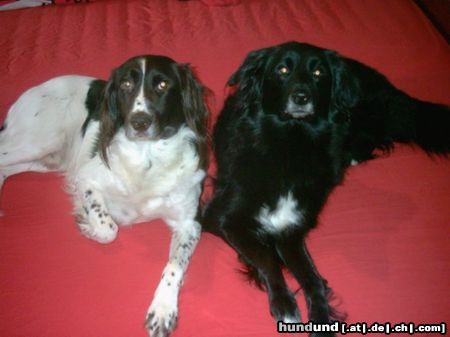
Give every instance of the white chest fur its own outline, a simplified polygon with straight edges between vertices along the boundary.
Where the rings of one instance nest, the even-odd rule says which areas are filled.
[[[270,210],[266,204],[261,208],[255,218],[262,225],[264,230],[271,233],[274,233],[282,231],[288,227],[294,225],[299,224],[302,218],[302,215],[299,209],[297,200],[293,196],[291,192],[286,195],[280,197],[275,208]]]
[[[194,134],[189,128],[182,128],[172,138],[153,141],[129,141],[124,132],[119,131],[108,150],[109,169],[96,157],[93,161],[97,167],[90,167],[80,170],[80,174],[93,183],[97,182],[97,186],[101,191],[104,197],[106,205],[114,220],[121,224],[145,221],[155,218],[173,219],[192,215],[187,213],[196,212],[199,197],[201,190],[200,184],[205,174],[203,170],[198,169],[199,158],[192,142]]]

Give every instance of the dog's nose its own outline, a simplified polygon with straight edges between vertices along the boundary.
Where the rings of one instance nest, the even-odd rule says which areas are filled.
[[[148,114],[143,112],[138,112],[140,113],[137,113],[131,117],[130,122],[131,126],[137,131],[141,131],[139,132],[145,131],[149,128],[152,123],[153,119],[152,116]]]
[[[311,98],[311,97],[310,93],[304,90],[300,90],[291,94],[291,98],[294,103],[298,105],[305,105],[310,102]]]

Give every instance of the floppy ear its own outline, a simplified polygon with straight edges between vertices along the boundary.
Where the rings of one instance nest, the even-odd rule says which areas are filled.
[[[340,56],[335,51],[326,51],[326,55],[330,66],[332,78],[332,94],[330,106],[330,114],[329,119],[334,122],[344,122],[349,120],[349,110],[358,104],[361,94],[361,89],[357,77],[353,74],[348,65],[348,60]]]
[[[271,47],[253,51],[248,54],[243,63],[233,75],[229,79],[227,83],[228,86],[237,86],[237,90],[242,96],[242,100],[248,103],[262,96],[261,95],[263,78],[266,62],[267,64],[268,57],[276,47]]]
[[[116,79],[116,71],[114,71],[111,76],[104,90],[102,101],[100,105],[100,133],[98,142],[100,151],[100,157],[108,166],[107,149],[113,137],[118,129],[123,123],[123,117],[120,113],[118,105],[118,96]]]
[[[189,65],[185,64],[180,65],[177,65],[181,83],[181,93],[185,119],[188,127],[196,133],[197,137],[197,147],[200,158],[199,167],[206,168],[207,162],[207,143],[208,115],[209,117],[208,107],[206,103],[207,97],[210,91],[199,82],[193,73]]]

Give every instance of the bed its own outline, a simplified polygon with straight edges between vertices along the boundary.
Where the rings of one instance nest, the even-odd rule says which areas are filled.
[[[396,86],[421,99],[450,104],[450,48],[446,41],[415,2],[408,0],[387,1],[371,0],[312,1],[304,0],[196,0],[186,1],[164,0],[93,0],[70,5],[59,4],[0,12],[1,31],[0,36],[0,113],[3,120],[8,108],[24,90],[55,76],[66,74],[81,74],[108,79],[110,71],[131,56],[142,54],[163,54],[194,67],[199,78],[215,95],[211,103],[212,127],[223,102],[226,81],[250,50],[292,40],[307,42],[332,49],[370,65],[386,75]],[[88,240],[79,233],[71,212],[71,201],[63,188],[63,178],[55,174],[25,173],[8,178],[0,200],[4,216],[0,217],[0,337],[145,336],[144,321],[146,311],[167,259],[170,236],[169,230],[163,222],[155,221],[122,229],[117,240],[107,246]],[[397,145],[393,154],[350,168],[343,184],[334,191],[320,219],[320,226],[307,239],[319,269],[336,293],[335,304],[348,315],[347,322],[386,323],[413,322],[417,324],[449,322],[450,236],[450,161],[437,158],[431,159],[415,147]],[[173,337],[267,337],[278,335],[269,312],[266,294],[246,282],[234,251],[219,239],[204,233],[188,270],[180,296],[178,325]],[[207,178],[204,199],[211,192],[211,178]],[[306,310],[300,291],[297,297],[301,310]],[[290,285],[295,288],[295,282],[288,276]],[[208,173],[214,174],[214,163]]]

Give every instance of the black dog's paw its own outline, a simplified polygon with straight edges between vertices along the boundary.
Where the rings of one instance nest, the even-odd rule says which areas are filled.
[[[301,316],[294,296],[289,292],[284,293],[279,293],[270,295],[270,308],[271,314],[275,319],[277,321],[282,321],[286,323],[296,323],[301,322]]]

